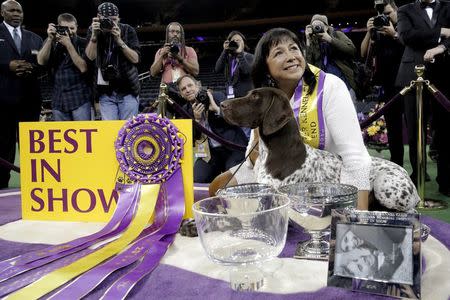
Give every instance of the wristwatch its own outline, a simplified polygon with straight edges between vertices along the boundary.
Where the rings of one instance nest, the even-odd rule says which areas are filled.
[[[123,49],[125,49],[127,46],[125,42],[121,42],[123,43],[119,44],[119,47]]]

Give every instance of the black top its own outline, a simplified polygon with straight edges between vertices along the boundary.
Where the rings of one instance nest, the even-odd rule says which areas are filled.
[[[108,65],[114,65],[118,74],[117,78],[109,81],[109,86],[100,86],[103,88],[98,92],[101,94],[105,93],[110,94],[114,91],[118,93],[127,94],[139,95],[140,89],[137,66],[129,61],[124,55],[121,49],[113,40],[111,34],[103,34],[102,31],[98,37],[96,66],[102,70],[102,69]],[[140,58],[140,46],[137,34],[134,28],[127,24],[119,23],[122,39],[127,46],[137,52]],[[89,40],[92,34],[92,28],[90,27],[87,34],[87,39]],[[102,74],[104,76],[103,71]]]
[[[218,135],[224,139],[230,142],[241,145],[245,147],[248,143],[248,139],[240,127],[234,125],[228,124],[225,120],[222,115],[217,115],[216,113],[209,111],[208,116],[208,124],[211,130]],[[213,92],[213,96],[214,100],[219,107],[221,102],[225,100],[225,95],[219,92]],[[192,107],[191,103],[188,103],[183,106],[184,110],[188,112],[192,117],[193,121],[194,120]],[[195,141],[201,138],[201,134],[200,130],[193,126],[193,135]]]
[[[251,77],[251,71],[254,60],[253,54],[247,52],[243,52],[237,55],[238,56],[230,55],[227,51],[223,50],[221,54],[216,63],[215,68],[215,73],[220,73],[224,72],[226,82],[224,83],[227,87],[231,85],[233,88],[235,97],[241,97],[246,95],[249,91],[253,89],[253,85]],[[233,58],[237,62],[237,66],[235,70],[232,75],[231,69],[233,64]]]
[[[387,37],[381,34],[377,30],[372,33],[372,39],[374,42],[372,46],[372,52],[375,58],[375,62],[374,83],[384,86],[394,86],[397,74],[404,48],[400,41],[391,37]]]

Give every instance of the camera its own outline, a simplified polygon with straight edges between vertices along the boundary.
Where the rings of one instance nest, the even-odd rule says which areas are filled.
[[[116,66],[111,64],[101,68],[101,72],[104,80],[109,81],[115,80],[119,78],[120,76],[120,74]]]
[[[169,48],[170,53],[175,55],[179,54],[180,50],[180,48],[179,44],[175,43],[172,43],[170,46],[170,50]]]
[[[390,22],[389,17],[383,14],[385,6],[388,4],[384,2],[386,1],[384,0],[374,0],[374,7],[376,10],[378,14],[375,18],[374,16],[373,24],[376,30],[380,29],[384,26],[389,26]]]
[[[380,29],[384,26],[389,26],[390,24],[390,22],[389,17],[388,17],[383,14],[379,15],[378,14],[375,18],[374,16],[373,24],[376,30]]]
[[[384,7],[388,4],[384,2],[386,1],[384,0],[374,0],[374,7],[377,11],[379,15],[383,13],[384,9]]]
[[[113,20],[111,18],[107,17],[102,17],[99,22],[100,24],[100,29],[103,30],[111,30],[114,26],[115,25]]]
[[[229,42],[228,47],[228,51],[232,52],[236,52],[239,47],[238,43],[232,40],[230,41]]]
[[[69,33],[69,30],[68,26],[63,26],[57,25],[55,26],[56,32],[57,34],[62,35],[66,35],[66,33]]]
[[[313,25],[312,28],[312,34],[324,33],[324,27],[320,24],[315,24],[317,25]]]
[[[209,110],[210,100],[206,90],[206,89],[201,88],[203,89],[200,89],[196,98],[196,102],[199,103],[203,104],[205,107],[205,111]]]

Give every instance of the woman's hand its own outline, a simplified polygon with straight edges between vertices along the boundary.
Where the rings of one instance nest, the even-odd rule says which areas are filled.
[[[223,44],[223,48],[224,50],[228,50],[229,44],[229,40],[225,40]]]

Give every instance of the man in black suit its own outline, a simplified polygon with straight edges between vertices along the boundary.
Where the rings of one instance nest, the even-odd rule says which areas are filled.
[[[436,0],[421,0],[421,1],[403,5],[398,12],[398,25],[397,29],[399,36],[405,47],[395,84],[400,87],[409,85],[410,81],[417,78],[414,69],[415,65],[424,64],[426,68],[425,79],[428,79],[449,98],[449,83],[444,81],[448,76],[448,59],[445,54],[450,45],[449,11],[447,5]],[[445,132],[450,124],[450,115],[426,92],[424,99],[424,114],[431,108],[433,124],[437,141],[437,149],[439,157],[438,164],[438,175],[436,179],[440,187],[440,192],[449,196],[450,174],[449,156],[450,152],[450,142]],[[410,159],[413,169],[412,178],[414,182],[417,178],[417,121],[415,92],[413,91],[405,95],[405,113],[408,129],[408,138],[410,150]]]
[[[221,93],[213,95],[211,91],[206,92],[192,75],[186,74],[178,79],[177,85],[181,95],[188,103],[183,107],[188,113],[192,115],[194,120],[226,140],[239,145],[245,146],[248,142],[247,138],[241,128],[227,123],[222,117],[219,106],[221,101],[225,100],[225,95]],[[193,132],[195,144],[194,154],[197,159],[194,164],[194,182],[203,183],[209,183],[218,175],[223,172],[238,164],[244,160],[244,151],[241,151],[229,149],[215,140],[209,138],[194,127],[194,132]]]
[[[1,5],[1,14],[3,18],[3,22],[0,26],[0,106],[2,111],[2,115],[0,119],[0,157],[12,163],[14,162],[17,137],[18,122],[25,121],[38,121],[41,108],[41,100],[39,84],[37,77],[38,68],[37,67],[36,56],[43,43],[42,39],[37,35],[21,28],[23,17],[23,11],[21,5],[17,2],[13,0],[6,0]],[[7,188],[9,180],[10,174],[9,170],[0,166],[0,188]]]

